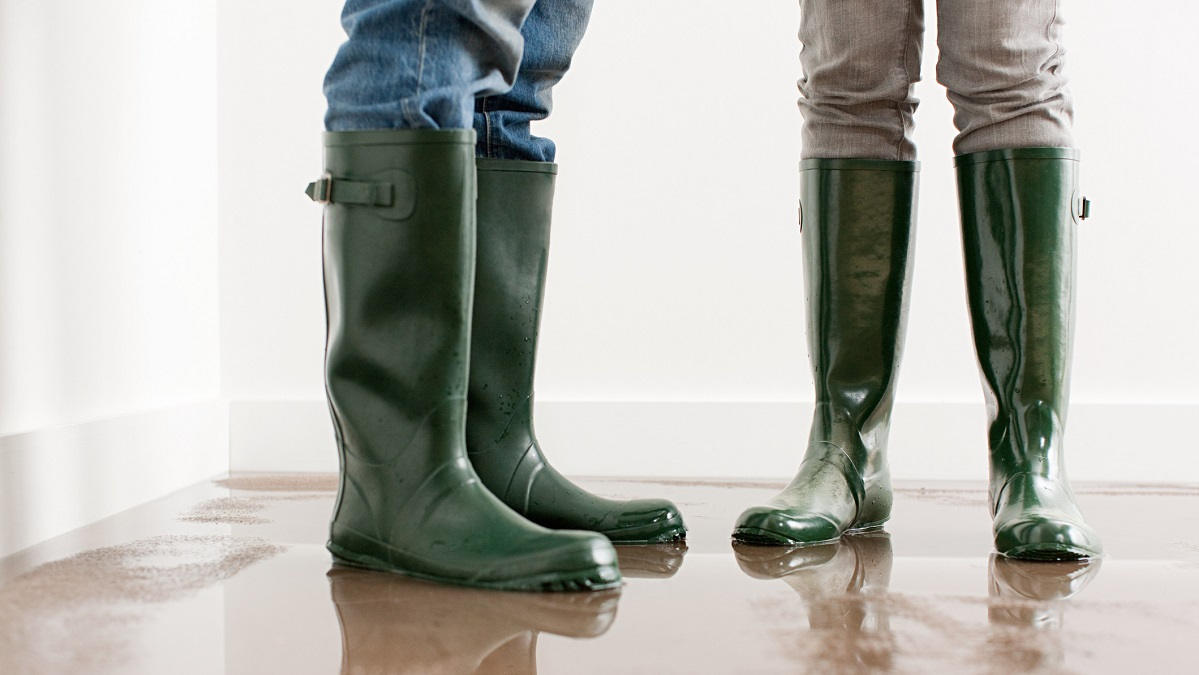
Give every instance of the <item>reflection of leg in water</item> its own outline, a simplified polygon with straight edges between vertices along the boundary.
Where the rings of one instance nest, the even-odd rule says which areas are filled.
[[[542,631],[570,637],[597,637],[606,631],[614,619],[620,590],[581,594],[543,594],[488,591],[436,585],[386,573],[335,567],[328,574],[343,636],[342,675],[354,673],[535,673],[536,635]]]
[[[893,560],[890,538],[885,532],[844,536],[840,541],[830,544],[781,551],[777,548],[740,545],[735,546],[739,566],[750,576],[762,579],[781,579],[799,593],[807,609],[810,632],[801,639],[800,645],[811,664],[811,672],[830,673],[848,673],[890,669],[894,660],[895,641],[891,633],[886,600]]]
[[[1098,573],[1100,561],[1027,562],[992,554],[989,567],[990,597],[988,616],[991,627],[989,646],[996,663],[1003,663],[1005,672],[1032,672],[1061,665],[1065,658],[1060,634],[1066,607],[1064,601],[1080,592]]]
[[[626,578],[640,578],[663,579],[673,577],[681,567],[684,557],[689,549],[684,540],[654,545],[616,546],[618,562],[622,575]]]

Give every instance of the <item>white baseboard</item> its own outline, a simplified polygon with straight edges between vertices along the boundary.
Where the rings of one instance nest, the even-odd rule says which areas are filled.
[[[59,428],[39,430],[0,438],[0,557],[4,556],[178,490],[229,470],[227,405],[215,400]]]
[[[230,402],[229,420],[230,428],[230,457],[231,471],[337,472],[339,468],[328,404],[323,400],[261,401],[235,400]]]
[[[565,474],[594,476],[787,478],[793,474],[804,449],[813,404],[796,402],[575,402],[547,401],[537,403],[537,434],[550,459]],[[1071,476],[1076,480],[1170,482],[1199,482],[1199,457],[1191,430],[1199,414],[1199,404],[1080,404],[1071,407],[1068,452]],[[894,412],[890,447],[893,472],[897,479],[938,480],[983,480],[987,475],[985,413],[981,403],[899,403]],[[325,401],[234,401],[231,405],[231,466],[234,471],[337,471],[337,458]]]

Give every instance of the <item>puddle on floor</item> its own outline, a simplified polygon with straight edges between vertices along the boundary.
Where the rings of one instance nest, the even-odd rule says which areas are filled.
[[[0,673],[85,673],[118,669],[131,658],[130,643],[139,623],[150,621],[157,606],[176,601],[231,578],[254,564],[279,554],[285,548],[262,539],[221,536],[197,536],[177,535],[142,539],[118,546],[95,549],[40,566],[0,586]]]
[[[1141,559],[1116,554],[1095,564],[1018,563],[991,556],[983,487],[966,484],[898,485],[896,518],[881,532],[850,537],[838,545],[800,549],[731,546],[728,537],[735,514],[781,484],[698,481],[579,479],[585,487],[618,496],[662,495],[679,502],[692,529],[688,541],[653,547],[617,547],[627,584],[610,594],[511,594],[439,586],[394,575],[335,568],[323,547],[336,476],[253,474],[207,484],[89,527],[100,535],[76,534],[28,553],[21,565],[0,565],[0,672],[262,673],[267,672],[557,673],[912,673],[1199,672],[1188,646],[1199,629],[1199,517],[1199,499],[1186,496],[1184,486],[1082,486],[1110,551],[1139,551]],[[1172,520],[1145,524],[1144,514],[1168,503]]]

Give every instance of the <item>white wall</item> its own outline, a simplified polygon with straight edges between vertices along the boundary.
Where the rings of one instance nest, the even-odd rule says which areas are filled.
[[[563,165],[540,374],[540,393],[549,398],[781,399],[810,397],[800,314],[799,235],[794,226],[799,119],[793,102],[798,71],[795,2],[743,3],[732,13],[723,2],[600,3],[574,69],[559,89],[557,115],[544,125],[559,141]],[[1077,137],[1084,154],[1083,184],[1097,215],[1082,227],[1078,332],[1074,385],[1075,401],[1199,401],[1199,351],[1191,347],[1199,322],[1193,299],[1199,286],[1191,261],[1199,233],[1177,218],[1199,172],[1194,163],[1199,137],[1171,129],[1171,118],[1199,105],[1199,93],[1172,80],[1170,64],[1194,63],[1186,26],[1199,17],[1194,3],[1164,2],[1154,8],[1172,20],[1129,23],[1126,4],[1104,1],[1066,3],[1068,43],[1078,109]],[[951,157],[952,111],[935,79],[935,19],[932,4],[916,133],[923,163],[916,276],[900,398],[927,401],[981,401],[966,317]]]
[[[558,142],[561,174],[537,384],[541,401],[802,401],[811,399],[801,312],[800,240],[795,226],[799,119],[796,101],[798,8],[790,1],[730,4],[719,0],[658,0],[651,2],[599,2],[571,73],[556,92],[556,113],[538,129]],[[1199,137],[1172,129],[1172,119],[1199,104],[1194,88],[1177,86],[1167,66],[1194,62],[1186,27],[1199,18],[1194,4],[1170,0],[1154,6],[1169,21],[1131,22],[1122,3],[1096,0],[1065,4],[1085,192],[1093,199],[1095,217],[1082,226],[1075,405],[1169,403],[1199,405],[1199,352],[1189,345],[1199,326],[1193,302],[1199,283],[1190,260],[1199,236],[1181,217],[1194,179]],[[298,191],[320,171],[321,77],[342,38],[336,24],[338,0],[270,0],[251,4],[221,2],[222,247],[224,393],[237,401],[320,400],[322,320],[319,269],[319,212]],[[951,110],[935,78],[935,19],[931,3],[917,134],[923,162],[919,233],[911,319],[900,391],[901,405],[928,402],[982,403],[966,317],[951,156]],[[1129,424],[1108,449],[1175,443]],[[894,440],[917,450],[904,475],[941,474],[940,468],[920,462],[918,425]],[[793,467],[795,448],[781,448],[769,464],[782,474]],[[596,468],[567,454],[557,456],[561,465]]]
[[[0,5],[0,557],[228,469],[227,408],[220,406],[217,206],[216,3],[174,3],[151,0],[1,0]]]
[[[321,77],[340,41],[339,0],[211,0],[184,4],[141,0],[0,0],[0,556],[229,467],[224,399],[233,399],[233,465],[240,468],[327,469],[335,466],[323,407],[319,213],[299,192],[320,170]],[[573,71],[557,92],[557,113],[539,129],[559,142],[562,171],[538,380],[542,437],[567,473],[788,475],[798,458],[811,388],[804,349],[799,239],[795,219],[799,119],[795,106],[798,12],[791,0],[732,5],[716,0],[600,2]],[[1088,457],[1072,470],[1080,478],[1199,481],[1199,458],[1187,433],[1199,405],[1198,311],[1199,279],[1191,260],[1199,235],[1186,219],[1199,138],[1184,131],[1199,94],[1176,81],[1177,66],[1195,62],[1188,41],[1199,7],[1175,0],[1153,6],[1167,21],[1130,21],[1124,4],[1096,0],[1066,4],[1085,186],[1097,215],[1082,228],[1073,446]],[[981,404],[965,314],[950,155],[950,110],[938,84],[922,83],[918,134],[924,165],[913,309],[893,443],[899,477],[982,477],[981,443]],[[924,72],[931,78],[937,50],[929,39]]]
[[[219,361],[216,206],[216,20],[214,3],[165,3],[152,1],[4,0],[0,10],[0,436],[218,397]]]
[[[322,370],[324,327],[320,248],[320,210],[303,193],[304,186],[321,173],[324,100],[320,81],[340,41],[340,0],[256,0],[252,2],[219,0],[220,239],[222,375],[224,393],[231,398],[282,399],[323,397]]]
[[[798,76],[797,9],[793,2],[746,3],[731,13],[725,1],[659,1],[640,3],[599,3],[571,73],[556,92],[556,114],[539,129],[557,140],[562,170],[538,383],[542,398],[569,400],[786,400],[810,397],[800,307],[799,239],[795,219],[799,119],[794,82]],[[1098,0],[1066,4],[1069,63],[1078,105],[1077,136],[1084,153],[1083,184],[1096,215],[1083,228],[1075,400],[1198,401],[1199,352],[1187,344],[1199,325],[1195,310],[1178,302],[1199,290],[1188,261],[1199,230],[1174,224],[1197,171],[1190,159],[1199,149],[1199,137],[1170,131],[1169,117],[1196,104],[1192,88],[1172,86],[1166,65],[1192,62],[1184,29],[1199,13],[1192,3],[1166,2],[1156,9],[1175,18],[1150,30],[1129,23],[1122,4]],[[224,287],[239,289],[224,305],[225,391],[235,398],[320,398],[319,212],[297,190],[320,169],[321,76],[340,41],[335,0],[222,3],[222,270]],[[933,76],[935,17],[931,11],[917,133],[923,164],[918,261],[901,396],[916,400],[980,400],[966,318],[951,161],[951,110]],[[254,29],[269,16],[281,17],[264,43]]]

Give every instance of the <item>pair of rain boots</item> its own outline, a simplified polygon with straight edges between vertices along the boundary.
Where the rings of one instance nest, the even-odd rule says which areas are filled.
[[[618,586],[621,578],[613,543],[654,543],[683,539],[686,530],[676,505],[661,499],[614,501],[592,495],[562,477],[544,458],[532,430],[532,383],[540,307],[543,294],[555,164],[475,159],[473,130],[387,130],[326,133],[324,177],[309,186],[308,195],[324,205],[324,276],[327,318],[326,387],[339,450],[340,479],[328,547],[338,562],[442,582],[491,589],[544,591],[595,590]]]
[[[1086,201],[1077,199],[1077,151],[1060,148],[1021,148],[959,155],[956,162],[970,317],[989,416],[990,496],[995,547],[1001,555],[1027,559],[1082,559],[1101,556],[1101,542],[1079,513],[1065,472],[1063,450],[1073,332],[1075,248],[1077,221],[1086,215]],[[918,165],[914,162],[848,159],[808,159],[801,164],[802,221],[809,351],[816,387],[816,405],[807,449],[796,478],[768,504],[750,508],[740,516],[732,536],[745,543],[798,546],[829,543],[844,533],[877,529],[890,517],[893,496],[886,454],[887,438],[905,326],[912,265]]]

